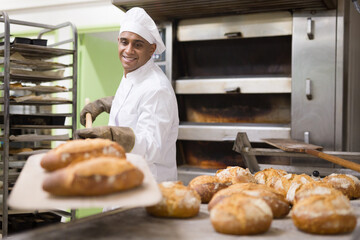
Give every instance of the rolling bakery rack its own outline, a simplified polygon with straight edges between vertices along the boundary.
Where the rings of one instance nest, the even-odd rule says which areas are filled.
[[[48,151],[53,143],[69,140],[76,129],[77,67],[77,29],[70,21],[57,25],[50,25],[10,19],[6,12],[0,12],[0,50],[0,106],[1,110],[0,123],[1,131],[0,135],[1,147],[2,193],[0,200],[2,207],[1,219],[2,223],[2,235],[6,236],[8,232],[8,217],[12,212],[7,203],[8,195],[27,159],[31,155]],[[37,37],[32,39],[15,37],[16,33],[10,31],[17,26],[23,31],[36,33]],[[43,37],[45,35],[55,38],[51,42]],[[65,118],[71,118],[71,125],[65,122]],[[61,39],[65,35],[65,40],[59,40],[61,32]]]

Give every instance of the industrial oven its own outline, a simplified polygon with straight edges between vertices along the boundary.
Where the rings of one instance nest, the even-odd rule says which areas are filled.
[[[164,39],[167,49],[162,56],[153,56],[172,82],[178,99],[180,123],[177,147],[179,174],[188,175],[209,172],[231,165],[246,166],[241,155],[232,150],[237,133],[245,131],[253,147],[264,147],[263,138],[291,138],[322,146],[324,150],[353,152],[360,151],[360,97],[357,93],[360,88],[360,68],[356,66],[360,61],[360,15],[348,0],[268,1],[222,0],[216,1],[200,0],[194,1],[158,0],[112,0],[113,4],[126,11],[135,6],[143,7],[157,23]],[[333,168],[332,164],[320,160],[263,156],[258,158],[259,164],[272,164],[292,166],[324,167]]]

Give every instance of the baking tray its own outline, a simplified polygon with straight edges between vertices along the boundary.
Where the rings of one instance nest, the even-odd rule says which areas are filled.
[[[27,44],[15,43],[10,45],[10,53],[19,52],[26,58],[46,59],[50,58],[57,57],[69,54],[74,54],[75,50],[56,48],[44,46],[33,45]],[[4,52],[5,46],[0,46],[0,56],[4,56]]]
[[[59,77],[55,76],[45,76],[41,75],[37,76],[30,76],[27,74],[12,74],[11,72],[10,76],[10,80],[22,82],[31,82],[36,83],[46,81],[57,81],[71,79],[74,77],[72,76]],[[0,80],[3,81],[4,77],[4,72],[0,73]]]
[[[71,117],[71,115],[67,114],[45,114],[35,113],[33,114],[10,114],[10,125],[64,125],[66,117]],[[3,124],[3,112],[0,112],[0,116],[1,116],[0,120],[0,124]]]
[[[160,190],[154,178],[151,173],[147,164],[143,157],[135,154],[127,154],[127,160],[139,168],[144,174],[144,180],[141,186],[125,191],[103,196],[85,197],[62,197],[50,195],[50,194],[42,190],[42,184],[43,180],[49,173],[44,170],[40,165],[40,162],[44,154],[39,154],[29,157],[8,199],[8,203],[11,208],[22,210],[40,210],[63,209],[91,208],[118,207],[136,207],[153,205],[159,202],[162,197]]]

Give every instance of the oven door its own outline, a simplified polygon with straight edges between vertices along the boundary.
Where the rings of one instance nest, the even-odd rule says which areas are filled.
[[[244,166],[241,157],[232,151],[232,146],[238,132],[246,132],[251,142],[261,144],[263,138],[290,138],[291,110],[291,79],[292,15],[288,12],[255,14],[180,21],[177,30],[177,40],[174,44],[174,62],[175,90],[178,98],[180,122],[178,141],[179,161],[182,165],[203,168],[219,168],[230,165]]]

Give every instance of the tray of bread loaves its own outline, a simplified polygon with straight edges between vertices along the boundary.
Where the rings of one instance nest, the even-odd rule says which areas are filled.
[[[53,149],[46,153],[33,155],[28,159],[9,197],[9,206],[15,209],[32,210],[69,209],[96,207],[134,207],[154,205],[161,200],[161,193],[157,184],[149,169],[147,164],[143,157],[135,154],[126,154],[123,148],[118,144],[109,140],[101,139],[87,139],[85,140],[75,140],[69,141]]]
[[[207,204],[209,220],[205,222],[206,226],[195,226],[195,221],[192,226],[195,230],[191,232],[196,236],[196,229],[207,229],[205,233],[211,233],[207,226],[211,224],[216,233],[235,235],[248,235],[261,234],[279,239],[288,239],[289,235],[300,232],[309,234],[328,235],[337,234],[336,239],[348,239],[348,237],[359,224],[360,212],[358,199],[360,195],[360,182],[357,177],[346,174],[332,174],[323,178],[310,176],[305,174],[296,174],[288,173],[283,170],[270,168],[259,171],[253,175],[249,170],[236,166],[230,166],[225,169],[219,169],[214,176],[206,175],[200,175],[191,180],[187,187],[180,182],[161,182],[159,186],[164,199],[154,206],[146,207],[146,212],[151,216],[171,218],[196,218],[200,210],[201,203]]]

